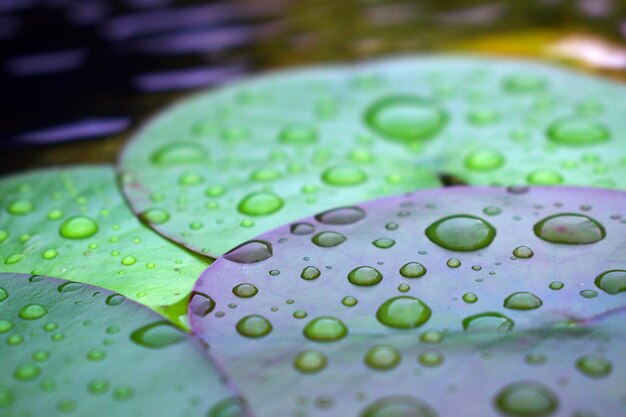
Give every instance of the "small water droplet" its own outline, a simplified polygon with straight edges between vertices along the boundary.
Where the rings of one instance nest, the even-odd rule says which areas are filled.
[[[252,216],[263,216],[275,213],[281,209],[284,205],[284,201],[276,194],[266,191],[260,191],[258,192],[254,192],[247,195],[240,201],[237,207],[238,211],[244,214]]]
[[[495,331],[502,332],[511,331],[514,326],[513,320],[497,312],[485,312],[465,318],[462,322],[464,330],[469,331],[488,331],[490,332]]]
[[[553,415],[557,410],[559,403],[556,394],[546,386],[536,382],[524,381],[509,384],[497,393],[494,401],[496,406],[500,412],[509,417],[545,417]]]
[[[401,267],[399,271],[402,276],[406,278],[419,278],[425,275],[427,271],[425,267],[421,263],[415,262],[410,262],[405,264]]]
[[[594,145],[608,141],[611,135],[609,129],[602,123],[576,116],[562,118],[555,121],[548,127],[548,139],[552,142],[560,145],[573,146],[579,146]]]
[[[509,309],[520,310],[529,310],[536,309],[542,306],[543,303],[542,300],[535,295],[529,292],[517,292],[508,296],[504,301],[504,307]]]
[[[463,293],[462,299],[467,303],[473,304],[474,303],[478,301],[478,297],[473,293],[469,292],[464,294]]]
[[[435,367],[441,365],[444,361],[444,355],[437,351],[430,350],[421,353],[418,358],[418,361],[421,365],[429,367]]]
[[[31,381],[36,379],[40,376],[41,372],[41,368],[37,365],[30,363],[23,363],[18,366],[15,370],[13,374],[18,381],[25,382]]]
[[[361,266],[352,270],[348,275],[348,281],[354,285],[363,286],[369,286],[378,284],[383,278],[382,274],[376,269],[372,267],[366,266]]]
[[[318,278],[321,274],[320,270],[317,268],[313,266],[307,266],[302,270],[301,275],[300,275],[302,279],[309,280],[313,280]]]
[[[341,244],[347,240],[345,236],[339,233],[330,231],[324,231],[326,232],[321,232],[313,236],[311,240],[316,246],[327,248],[336,246]]]
[[[515,257],[525,259],[531,258],[534,254],[534,253],[531,248],[530,248],[526,246],[519,246],[514,249],[512,253]]]
[[[363,219],[366,215],[365,211],[357,207],[339,207],[341,208],[332,209],[316,215],[315,219],[321,223],[329,225],[346,225],[353,224]]]
[[[19,317],[26,320],[35,320],[45,316],[48,312],[46,308],[38,304],[28,304],[21,309],[19,313]]]
[[[481,150],[476,150],[467,155],[465,162],[465,166],[472,171],[484,172],[485,171],[493,171],[503,166],[505,162],[505,158],[500,152],[489,149],[479,149]]]
[[[589,377],[596,378],[602,378],[607,376],[611,373],[612,369],[612,364],[609,360],[604,357],[600,355],[594,354],[589,354],[591,355],[586,355],[577,360],[576,367],[580,372]]]
[[[143,220],[151,224],[161,225],[165,223],[169,220],[170,216],[168,212],[164,210],[156,208],[152,208],[143,212],[140,216]]]
[[[248,264],[249,263],[254,263],[266,260],[272,256],[272,247],[270,243],[258,240],[252,240],[244,243],[240,245],[223,255],[224,258],[232,262]]]
[[[364,183],[367,179],[365,172],[359,169],[346,166],[338,166],[326,169],[322,174],[321,179],[327,184],[333,186],[355,186]]]
[[[294,368],[298,371],[302,373],[307,374],[317,373],[321,371],[326,368],[328,362],[326,356],[322,352],[315,350],[310,349],[298,353],[294,359],[293,364]]]
[[[364,357],[364,361],[367,366],[372,369],[386,371],[394,368],[401,362],[401,354],[395,347],[388,345],[379,345],[368,350]]]
[[[243,336],[250,338],[258,338],[263,337],[267,335],[272,331],[273,327],[269,320],[264,317],[260,315],[248,315],[237,322],[236,327],[237,332]]]
[[[357,305],[358,301],[355,297],[351,296],[347,296],[342,299],[342,303],[344,306],[351,307]]]
[[[295,223],[290,226],[290,232],[295,235],[305,235],[313,233],[315,230],[315,226],[309,223]]]
[[[207,153],[203,146],[197,143],[176,141],[166,144],[155,151],[151,156],[151,162],[156,165],[166,166],[185,165],[199,163],[205,161],[207,157]]]
[[[235,295],[241,298],[247,298],[254,297],[258,292],[257,287],[252,284],[247,283],[243,283],[235,286],[232,291]]]

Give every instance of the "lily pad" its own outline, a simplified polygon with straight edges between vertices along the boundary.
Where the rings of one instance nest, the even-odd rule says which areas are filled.
[[[626,88],[621,84],[541,64],[523,61],[457,56],[433,56],[360,63],[358,67],[340,66],[289,71],[265,76],[195,96],[160,114],[135,136],[126,149],[120,163],[124,189],[133,207],[159,232],[198,252],[218,255],[264,231],[307,214],[386,195],[437,186],[431,172],[453,175],[472,185],[563,184],[626,188],[626,146],[620,132],[626,130],[625,107]]]
[[[572,187],[501,188],[453,187],[380,199],[350,207],[334,209],[267,232],[224,255],[202,274],[190,301],[191,328],[210,346],[213,357],[231,376],[258,417],[288,414],[314,416],[332,415],[369,417],[405,415],[426,417],[460,415],[526,417],[563,416],[606,416],[622,414],[626,365],[620,352],[626,340],[622,324],[626,310],[626,192]],[[268,401],[273,392],[281,392],[281,401]]]
[[[74,168],[40,170],[5,178],[0,181],[0,272],[43,274],[83,282],[112,290],[154,309],[176,322],[186,310],[188,295],[198,275],[209,264],[209,260],[190,253],[157,235],[139,221],[126,204],[117,186],[114,170],[108,166],[86,166]]]
[[[228,408],[234,417],[242,415],[240,402],[228,387],[212,363],[190,337],[150,310],[114,292],[80,283],[45,277],[2,273],[0,279],[0,335],[3,345],[0,357],[0,415],[5,416],[57,416],[64,415],[87,416],[107,415],[130,416],[224,416],[219,412]]]

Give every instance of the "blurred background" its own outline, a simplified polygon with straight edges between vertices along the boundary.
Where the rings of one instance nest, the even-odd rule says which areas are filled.
[[[519,56],[551,61],[626,81],[626,0],[416,0],[233,0],[211,1],[183,0],[0,0],[0,174],[46,165],[87,162],[115,162],[120,148],[135,128],[156,111],[192,91],[229,82],[248,75],[277,68],[335,62],[353,62],[371,57],[422,52],[456,52]]]

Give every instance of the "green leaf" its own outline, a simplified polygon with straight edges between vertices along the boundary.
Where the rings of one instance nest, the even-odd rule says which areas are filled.
[[[0,279],[0,338],[3,346],[0,358],[0,415],[9,417],[73,415],[78,416],[222,416],[219,411],[229,407],[233,417],[242,415],[238,400],[226,386],[218,371],[189,336],[155,313],[111,291],[74,282],[45,277],[1,273]]]
[[[626,89],[620,84],[549,66],[524,61],[456,56],[434,56],[385,60],[352,67],[325,67],[272,74],[199,95],[169,109],[150,122],[130,143],[121,160],[125,192],[136,211],[145,214],[159,232],[196,251],[218,255],[264,231],[302,216],[379,196],[437,186],[428,171],[451,175],[471,184],[538,185],[571,184],[626,189],[626,146],[620,132],[626,130],[625,106]]]
[[[126,204],[117,187],[114,170],[107,166],[41,170],[0,179],[0,272],[43,274],[99,286],[119,293],[158,311],[177,324],[180,315],[185,313],[189,291],[198,275],[209,263],[162,238],[140,223]]]
[[[190,302],[191,329],[210,345],[212,356],[231,376],[258,417],[286,414],[317,416],[487,416],[530,417],[594,415],[610,416],[622,413],[626,363],[621,352],[626,339],[623,323],[626,306],[626,192],[572,187],[509,188],[451,187],[380,199],[353,206],[335,209],[268,231],[219,258],[199,279]],[[277,390],[284,401],[267,401]]]

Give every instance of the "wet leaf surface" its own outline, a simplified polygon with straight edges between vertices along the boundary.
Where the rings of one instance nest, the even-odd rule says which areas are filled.
[[[619,352],[626,339],[621,323],[626,306],[625,221],[626,194],[616,191],[579,188],[476,188],[454,187],[380,199],[310,217],[267,232],[222,257],[202,274],[190,304],[191,328],[210,346],[213,355],[232,377],[258,417],[280,414],[363,416],[445,416],[459,414],[490,416],[525,416],[618,415],[623,411],[625,366]],[[267,401],[278,389],[285,401]]]

